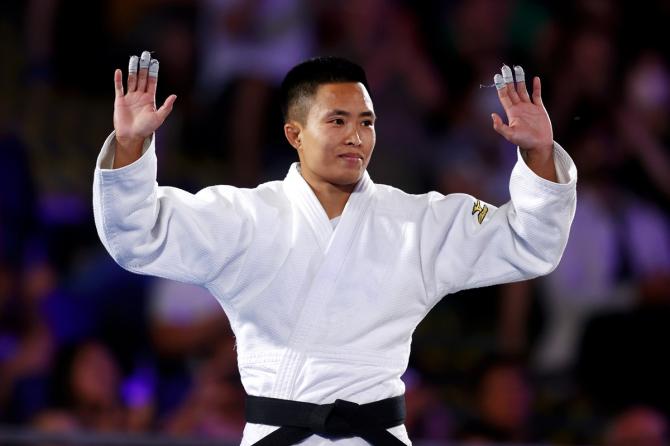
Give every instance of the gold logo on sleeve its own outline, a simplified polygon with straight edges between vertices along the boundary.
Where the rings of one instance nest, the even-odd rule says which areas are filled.
[[[488,208],[486,205],[482,205],[481,201],[479,200],[478,200],[474,203],[472,211],[472,215],[478,214],[477,217],[479,223],[481,224],[483,221],[485,217],[488,212]]]

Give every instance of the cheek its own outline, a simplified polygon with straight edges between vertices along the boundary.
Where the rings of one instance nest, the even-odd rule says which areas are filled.
[[[342,132],[336,129],[328,129],[323,131],[315,138],[313,147],[318,153],[320,157],[326,157],[330,154],[334,152],[336,148],[342,144]]]
[[[368,149],[370,153],[372,152],[375,146],[376,142],[376,133],[374,129],[370,129],[368,135],[368,140],[369,144],[368,145]]]

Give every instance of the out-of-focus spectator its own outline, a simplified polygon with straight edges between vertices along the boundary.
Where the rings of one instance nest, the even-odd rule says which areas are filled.
[[[392,184],[411,192],[424,191],[433,154],[428,122],[433,114],[442,108],[446,99],[447,90],[434,65],[427,55],[419,30],[416,18],[402,2],[378,0],[347,0],[339,3],[327,2],[318,2],[319,51],[325,54],[335,54],[349,58],[361,64],[366,71],[378,119],[375,124],[377,139],[374,163],[369,166],[370,172],[375,181]]]
[[[620,169],[626,186],[638,194],[656,202],[667,209],[670,202],[670,132],[670,70],[659,53],[649,51],[639,56],[627,72],[625,81],[624,100],[621,108],[616,115],[617,135],[624,150],[625,168]]]
[[[230,336],[221,339],[214,345],[212,352],[206,360],[200,364],[195,374],[195,379],[189,395],[182,405],[170,416],[166,420],[165,427],[168,432],[175,435],[190,435],[220,438],[222,441],[239,442],[245,422],[244,415],[244,391],[239,381],[234,343],[234,339]]]
[[[617,308],[630,308],[634,299],[636,282],[654,271],[670,269],[670,225],[666,216],[654,205],[622,188],[614,178],[621,158],[617,156],[611,123],[603,119],[599,124],[591,123],[581,136],[573,141],[573,153],[580,170],[580,198],[567,246],[560,264],[554,272],[540,280],[542,287],[542,300],[546,314],[546,322],[535,352],[534,362],[537,370],[547,374],[562,374],[567,377],[575,364],[577,344],[587,319],[593,315]]]
[[[164,279],[155,279],[149,291],[149,309],[150,327],[153,343],[160,355],[185,359],[196,356],[204,350],[210,348],[220,337],[229,335],[230,327],[226,316],[217,300],[204,288],[197,286]]]
[[[474,408],[474,417],[463,425],[456,433],[457,439],[470,441],[481,440],[499,442],[527,442],[533,440],[532,422],[530,423],[533,390],[528,378],[527,371],[522,361],[516,357],[508,356],[495,356],[486,359],[480,366],[479,371],[475,375],[473,397],[475,401]]]
[[[30,237],[38,228],[36,217],[36,203],[37,199],[33,174],[25,142],[18,136],[9,120],[3,121],[2,110],[0,110],[0,259],[16,265],[21,259],[25,244]]]
[[[418,438],[428,441],[445,441],[450,438],[452,426],[452,420],[445,404],[441,401],[437,386],[427,383],[417,370],[409,367],[402,378],[405,385],[405,397],[407,414],[405,425],[410,438]]]
[[[148,294],[148,322],[152,345],[156,352],[161,391],[159,397],[160,412],[170,411],[181,402],[188,392],[194,365],[215,346],[221,338],[230,337],[230,326],[226,316],[217,300],[203,287],[162,279],[153,279]]]
[[[565,34],[558,44],[557,52],[561,55],[556,60],[554,80],[550,85],[553,87],[549,93],[547,103],[550,109],[555,134],[564,140],[573,130],[575,123],[583,120],[590,124],[597,123],[603,110],[609,110],[613,90],[616,91],[616,51],[613,36],[608,31],[595,28],[585,27],[578,30],[563,28]]]
[[[96,95],[105,93],[104,73],[108,73],[113,69],[112,60],[107,56],[112,55],[108,23],[109,1],[77,2],[62,0],[31,0],[27,2],[25,22],[26,46],[31,78],[52,82],[62,88],[71,89],[79,94],[83,92]],[[89,76],[80,76],[78,68],[83,57],[86,61]],[[79,19],[86,16],[86,20]],[[77,29],[76,33],[71,31]]]
[[[104,345],[96,341],[89,341],[81,344],[67,347],[61,350],[56,359],[56,368],[52,377],[52,397],[55,407],[61,408],[73,414],[81,424],[83,428],[99,431],[119,431],[125,429],[125,414],[121,399],[121,378],[119,366]]]
[[[47,409],[37,414],[33,419],[31,425],[39,431],[53,433],[70,433],[75,432],[81,428],[80,424],[74,415],[62,409]]]
[[[666,446],[670,440],[667,417],[652,408],[644,406],[633,406],[619,413],[611,422],[604,434],[604,445],[609,446]]]
[[[57,272],[40,247],[34,250],[28,250],[23,262],[19,263],[20,269],[12,271],[15,275],[8,285],[10,294],[3,308],[3,327],[0,327],[0,334],[4,342],[3,356],[0,360],[0,405],[6,403],[9,409],[8,418],[14,422],[26,422],[39,410],[45,407],[47,395],[45,379],[51,364],[55,343],[49,326],[41,310],[45,300],[57,284]]]
[[[514,1],[477,0],[473,1],[462,1],[444,5],[443,9],[447,8],[445,33],[448,35],[449,49],[455,53],[458,60],[474,79],[481,79],[484,75],[488,79],[490,73],[495,73],[501,63],[501,56],[507,53],[510,49],[511,40],[508,32],[513,10]]]
[[[584,392],[593,399],[595,406],[600,413],[610,413],[633,404],[640,403],[656,407],[670,415],[670,390],[667,385],[667,380],[670,375],[670,366],[663,359],[664,351],[663,340],[670,339],[670,268],[650,273],[641,279],[638,301],[635,307],[626,311],[613,312],[596,316],[589,320],[580,343],[578,366],[577,370],[580,383]]]
[[[263,149],[268,143],[267,128],[281,129],[281,121],[270,123],[267,118],[273,116],[270,107],[277,89],[286,72],[294,65],[312,54],[312,33],[310,15],[306,2],[299,0],[202,0],[200,4],[198,31],[199,66],[197,79],[198,101],[203,109],[194,126],[195,149],[210,155],[226,153],[231,167],[225,183],[246,186],[256,185],[262,177]]]

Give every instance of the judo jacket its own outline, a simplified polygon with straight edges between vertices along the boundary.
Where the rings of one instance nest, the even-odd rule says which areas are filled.
[[[460,290],[528,279],[551,272],[558,264],[567,241],[576,203],[576,166],[559,144],[554,144],[554,161],[560,183],[549,182],[532,172],[519,155],[510,180],[511,201],[497,208],[465,194],[409,194],[390,186],[375,184],[366,172],[353,190],[335,229],[295,162],[282,181],[270,181],[250,190],[222,185],[208,187],[195,194],[172,187],[158,186],[155,136],[146,139],[140,159],[124,167],[112,170],[115,142],[113,132],[105,141],[94,172],[93,201],[96,227],[101,241],[117,263],[132,272],[203,285],[215,296],[229,318],[236,339],[239,371],[247,394],[323,404],[340,399],[362,404],[404,394],[401,377],[408,364],[412,332],[440,298]],[[247,423],[241,444],[250,445],[272,432],[276,427]],[[411,444],[403,425],[388,430],[406,444]],[[303,445],[332,444],[329,440],[313,435]],[[334,442],[347,445],[366,445],[364,439],[352,438]]]

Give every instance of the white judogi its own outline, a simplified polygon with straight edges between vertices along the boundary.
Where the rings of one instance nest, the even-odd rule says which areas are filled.
[[[497,209],[491,205],[480,224],[478,211],[473,214],[475,199],[462,193],[444,196],[436,192],[412,196],[390,186],[373,184],[366,172],[350,197],[334,231],[320,203],[293,163],[285,179],[262,184],[253,190],[214,185],[194,195],[172,187],[159,187],[156,182],[157,162],[153,137],[145,142],[143,157],[128,166],[113,170],[114,133],[105,141],[95,169],[93,199],[96,226],[103,244],[117,262],[127,270],[206,286],[226,311],[237,340],[238,359],[242,382],[248,394],[324,404],[339,398],[363,404],[405,393],[401,377],[408,363],[412,333],[419,322],[444,295],[463,289],[525,279],[548,273],[556,267],[565,247],[576,204],[576,167],[566,152],[555,143],[554,158],[561,185],[536,176],[520,157],[510,179],[511,201]],[[252,444],[276,428],[247,424],[242,445]],[[333,442],[313,435],[301,444],[318,446]],[[402,425],[389,430],[407,444],[411,444]],[[358,437],[334,442],[349,445],[368,444]]]

